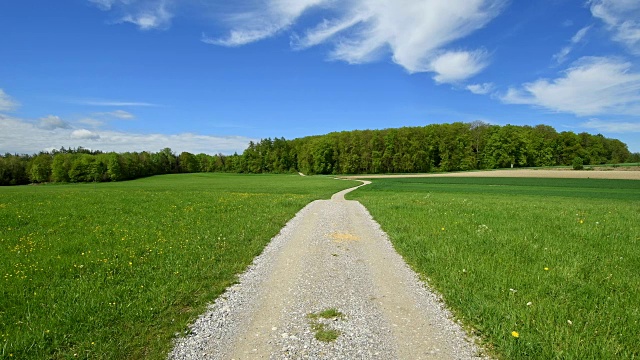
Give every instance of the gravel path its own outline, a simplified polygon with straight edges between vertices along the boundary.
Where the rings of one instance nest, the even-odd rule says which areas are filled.
[[[169,359],[477,359],[478,350],[467,338],[459,326],[453,322],[436,295],[428,289],[395,251],[384,233],[360,202],[344,200],[344,194],[354,188],[333,195],[331,200],[315,201],[299,212],[270,243],[245,273],[241,275],[239,283],[228,289],[191,327],[191,334],[177,340]],[[316,340],[312,322],[324,324],[325,329],[340,331],[338,338],[331,343]],[[311,320],[309,316],[328,309],[337,309],[344,317]]]

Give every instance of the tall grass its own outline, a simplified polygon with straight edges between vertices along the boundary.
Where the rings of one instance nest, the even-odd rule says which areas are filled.
[[[640,357],[640,300],[640,181],[577,179],[532,179],[433,178],[429,179],[377,179],[370,185],[348,195],[362,202],[388,233],[394,245],[408,263],[442,294],[446,303],[463,323],[479,337],[490,354],[505,359],[611,359]]]
[[[188,323],[204,310],[205,306],[236,280],[236,274],[242,271],[294,214],[313,199],[324,198],[355,183],[324,178],[299,176],[198,174],[162,176],[121,183],[33,186],[0,188],[0,357],[22,359],[58,359],[77,358],[108,359],[165,358],[175,333],[184,331]]]

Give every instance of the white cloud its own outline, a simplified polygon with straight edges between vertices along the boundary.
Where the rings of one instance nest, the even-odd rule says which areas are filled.
[[[104,125],[104,121],[92,118],[83,118],[77,121],[81,124],[87,125],[93,128],[98,128]]]
[[[429,70],[435,73],[434,80],[438,83],[456,83],[462,81],[475,75],[484,69],[487,64],[486,58],[487,58],[486,52],[482,51],[471,52],[463,51],[452,51],[441,54],[431,61]]]
[[[163,134],[151,134],[131,133],[116,131],[79,129],[59,127],[52,130],[39,127],[37,122],[29,121],[0,114],[0,153],[18,153],[31,154],[47,150],[81,146],[85,148],[97,150],[123,152],[138,151],[147,151],[156,152],[166,147],[170,147],[176,152],[188,151],[194,154],[200,153],[215,154],[219,153],[230,154],[236,152],[240,153],[245,149],[250,141],[258,141],[258,139],[236,136],[216,136],[187,133],[169,135]]]
[[[165,29],[169,28],[174,15],[169,9],[169,0],[145,0],[141,1],[129,0],[88,0],[99,8],[104,11],[112,11],[117,10],[122,14],[114,23],[132,23],[142,30],[161,29]]]
[[[17,102],[11,97],[2,90],[4,89],[0,89],[0,111],[12,111],[16,109],[19,105],[19,103]]]
[[[513,104],[526,104],[538,106],[555,111],[573,113],[579,116],[609,114],[640,116],[640,73],[631,72],[631,64],[616,58],[598,57],[586,57],[581,59],[564,72],[563,76],[552,80],[540,79],[530,83],[524,83],[520,89],[512,88],[501,98],[503,102]]]
[[[78,100],[72,102],[82,105],[94,106],[113,107],[155,107],[160,106],[152,103],[142,102],[124,101],[108,100]]]
[[[160,29],[164,29],[170,26],[173,14],[167,10],[166,6],[164,1],[160,1],[156,6],[146,9],[140,11],[135,14],[128,14],[122,17],[121,21],[131,23],[137,26],[142,30]]]
[[[96,140],[100,139],[100,135],[96,133],[86,129],[80,129],[76,130],[73,130],[70,135],[71,139],[83,139]]]
[[[227,14],[224,21],[232,28],[228,36],[221,38],[215,38],[209,37],[203,34],[202,39],[203,42],[210,44],[234,47],[244,45],[271,37],[290,27],[305,11],[316,6],[331,2],[331,0],[266,0],[258,2],[254,1],[252,10],[233,14]]]
[[[571,42],[572,44],[576,44],[582,41],[586,35],[589,30],[590,30],[591,26],[586,26],[581,29],[572,37]]]
[[[640,132],[640,122],[625,122],[607,121],[603,121],[599,119],[594,118],[582,124],[583,127],[596,130],[601,132],[618,133]]]
[[[96,4],[100,9],[105,10],[110,10],[112,7],[115,2],[116,4],[116,0],[89,0],[89,2]]]
[[[573,51],[574,47],[584,39],[589,30],[590,30],[591,26],[586,26],[581,29],[572,37],[570,41],[570,45],[564,47],[557,53],[553,55],[553,57],[557,63],[563,63],[567,58],[569,54]]]
[[[133,119],[136,117],[134,115],[126,111],[122,110],[117,110],[112,112],[106,113],[104,114],[106,115],[120,119],[131,120],[129,119]]]
[[[292,39],[292,47],[299,49],[326,43],[334,45],[329,58],[355,64],[373,61],[385,53],[390,53],[394,62],[411,72],[435,72],[436,82],[457,82],[474,75],[486,66],[482,51],[453,51],[444,49],[447,45],[483,27],[500,13],[506,0],[451,0],[444,2],[440,0],[348,0],[344,1],[324,0],[266,0],[253,3],[255,10],[231,15],[226,19],[231,29],[228,36],[223,38],[212,38],[203,36],[203,41],[213,44],[232,46],[239,46],[275,35],[292,26],[302,14],[312,9],[324,10],[335,16],[305,30],[302,36],[294,35]],[[447,58],[472,67],[465,69],[456,69],[444,63]]]
[[[564,63],[567,58],[567,57],[573,49],[573,47],[571,46],[565,46],[557,53],[552,56],[554,60],[558,63]]]
[[[229,31],[226,36],[209,36],[203,33],[200,40],[206,43],[231,47],[244,45],[278,35],[293,28],[302,16],[314,11],[314,15],[323,15],[323,21],[299,30],[302,35],[292,34],[291,46],[295,49],[302,49],[322,44],[331,44],[329,59],[358,64],[377,60],[389,53],[393,61],[411,73],[420,72],[435,72],[435,80],[441,83],[462,81],[476,74],[486,66],[486,58],[478,58],[483,51],[455,51],[445,48],[450,44],[482,28],[500,13],[509,0],[282,0],[246,0],[219,4],[215,6],[218,11],[216,16]],[[104,11],[119,11],[123,13],[117,22],[131,22],[143,30],[168,28],[174,15],[170,10],[184,4],[174,0],[88,0]],[[443,62],[448,58],[470,68],[455,69]],[[211,4],[192,1],[191,5],[207,9]]]
[[[49,115],[49,116],[42,118],[38,120],[37,125],[39,128],[47,130],[64,129],[71,129],[71,125],[57,116]]]
[[[633,53],[640,54],[640,1],[634,0],[589,0],[591,12],[593,16],[602,20],[613,33],[613,39],[626,45]]]
[[[475,94],[481,95],[485,95],[488,94],[493,91],[494,87],[494,83],[484,83],[480,84],[471,84],[467,86],[466,85],[466,89]]]

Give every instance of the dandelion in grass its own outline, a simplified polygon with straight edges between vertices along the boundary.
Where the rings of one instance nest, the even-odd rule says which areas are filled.
[[[544,270],[547,271],[550,269],[548,267],[544,267]]]
[[[512,331],[511,335],[515,338],[519,338],[519,333],[516,331]]]

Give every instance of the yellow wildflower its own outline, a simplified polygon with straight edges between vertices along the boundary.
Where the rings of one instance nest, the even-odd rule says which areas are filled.
[[[512,331],[511,335],[516,338],[519,338],[519,333],[516,331]]]

